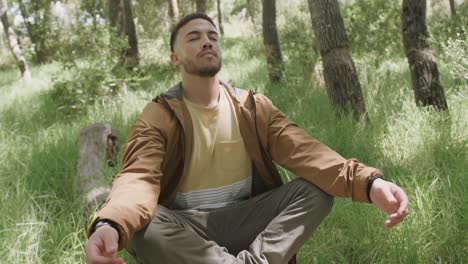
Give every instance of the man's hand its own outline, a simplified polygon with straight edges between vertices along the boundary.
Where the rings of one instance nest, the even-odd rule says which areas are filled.
[[[388,214],[388,219],[384,222],[385,227],[390,228],[397,224],[401,222],[408,213],[408,198],[405,192],[401,188],[394,184],[390,182],[386,181],[382,179],[376,179],[373,183],[370,192],[370,197],[374,205],[378,208]]]
[[[97,228],[95,232],[91,235],[87,243],[85,251],[87,256],[87,264],[123,264],[124,262],[122,258],[116,258],[118,246],[118,232],[113,227],[107,226],[103,226],[98,228]]]

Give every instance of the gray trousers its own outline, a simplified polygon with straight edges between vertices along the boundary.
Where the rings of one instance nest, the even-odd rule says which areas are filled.
[[[161,264],[238,264],[242,263],[251,264],[274,264],[287,263],[305,242],[330,211],[333,203],[333,198],[313,185],[301,179],[295,179],[287,184],[247,200],[234,203],[219,209],[199,211],[190,211],[170,210],[162,205],[158,205],[156,214],[149,225],[136,233],[127,246],[127,250],[136,257],[138,262],[146,264],[154,263]]]

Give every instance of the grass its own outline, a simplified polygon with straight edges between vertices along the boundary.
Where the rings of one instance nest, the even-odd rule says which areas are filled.
[[[383,169],[388,179],[402,186],[407,192],[411,202],[409,215],[403,224],[391,230],[383,228],[385,216],[370,205],[353,203],[348,199],[338,199],[331,214],[299,252],[299,263],[466,263],[468,259],[468,202],[466,176],[468,169],[468,92],[466,79],[453,73],[451,61],[440,59],[439,63],[451,115],[415,107],[406,61],[398,56],[376,64],[374,57],[355,58],[371,122],[364,124],[356,123],[349,117],[337,118],[329,104],[324,88],[315,81],[305,81],[298,73],[298,62],[287,61],[287,81],[282,85],[268,84],[264,60],[258,50],[262,43],[257,39],[225,39],[225,65],[221,75],[224,80],[232,80],[233,85],[254,89],[267,94],[280,109],[314,136],[346,157],[356,157],[368,164]],[[138,91],[130,91],[126,97],[108,98],[91,106],[88,114],[74,117],[65,116],[57,110],[58,102],[52,100],[50,94],[53,78],[65,74],[58,63],[31,67],[33,80],[30,84],[22,84],[15,68],[3,67],[0,71],[0,212],[0,259],[2,263],[84,263],[85,227],[89,221],[82,216],[82,197],[77,188],[76,168],[78,148],[77,143],[79,129],[95,122],[108,123],[118,131],[120,146],[125,139],[129,128],[145,104],[166,87],[173,85],[173,77],[155,73]],[[117,169],[105,170],[106,178],[111,181]],[[129,263],[134,263],[126,252],[120,252]],[[295,177],[284,172],[286,178]]]

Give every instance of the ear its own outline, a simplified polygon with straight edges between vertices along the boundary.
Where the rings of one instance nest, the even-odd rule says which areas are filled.
[[[177,53],[176,55],[173,51],[170,55],[170,59],[172,64],[176,66],[180,65],[181,62],[180,61],[177,55]]]

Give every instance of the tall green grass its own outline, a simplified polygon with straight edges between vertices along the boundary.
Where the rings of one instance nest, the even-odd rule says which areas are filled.
[[[468,261],[468,203],[466,170],[468,172],[468,92],[466,78],[449,74],[453,66],[450,61],[438,60],[451,115],[415,107],[406,61],[401,55],[376,64],[376,57],[355,58],[369,114],[369,122],[356,124],[351,117],[337,118],[319,81],[303,79],[301,65],[294,61],[287,61],[286,82],[281,85],[269,85],[259,39],[227,38],[225,42],[224,67],[221,75],[224,80],[231,80],[234,85],[266,93],[280,109],[314,136],[346,157],[357,157],[363,162],[382,169],[390,180],[402,186],[410,197],[410,212],[406,220],[395,229],[384,229],[385,216],[370,205],[353,203],[347,199],[338,199],[331,214],[299,252],[299,263],[463,263]],[[59,64],[32,67],[33,82],[23,85],[14,67],[0,70],[0,228],[0,263],[84,263],[85,227],[89,221],[82,216],[82,197],[77,187],[76,167],[78,151],[77,141],[79,129],[95,122],[108,123],[118,131],[120,145],[125,140],[129,128],[145,104],[165,88],[174,84],[173,78],[162,74],[155,74],[136,91],[131,91],[124,97],[106,98],[91,106],[87,114],[73,117],[64,115],[57,109],[60,103],[51,99],[52,79],[64,75]],[[103,171],[110,184],[116,168]],[[125,252],[121,252],[128,263],[135,263]],[[283,171],[285,178],[295,177]]]

